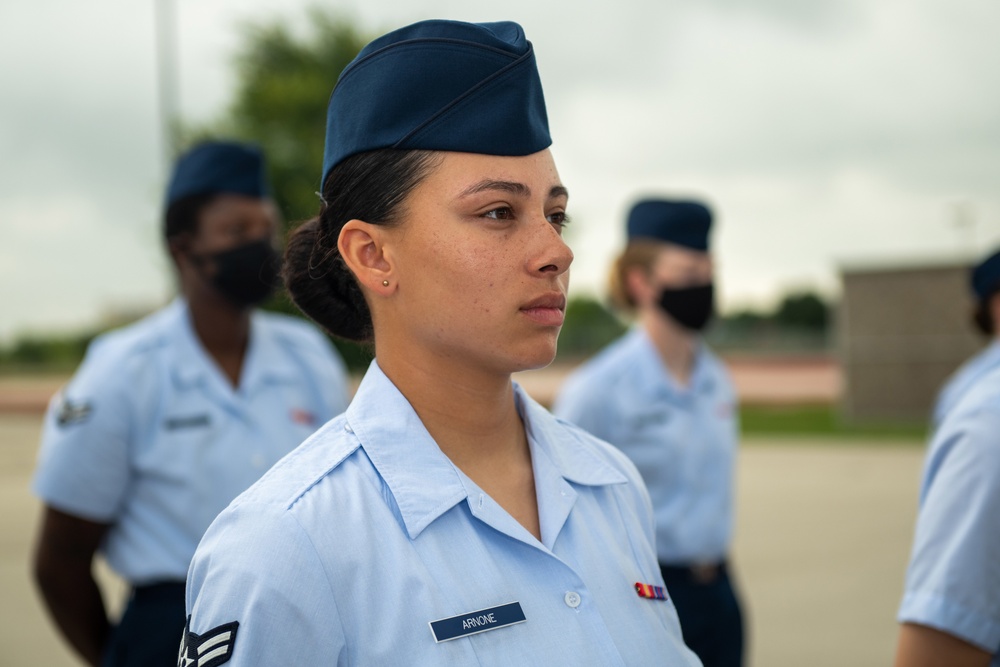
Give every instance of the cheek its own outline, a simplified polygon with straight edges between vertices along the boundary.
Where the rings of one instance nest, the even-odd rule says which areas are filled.
[[[476,239],[466,239],[460,243],[453,239],[439,245],[433,261],[434,280],[439,294],[445,294],[454,307],[450,309],[455,318],[462,320],[468,325],[475,325],[469,319],[470,315],[487,316],[498,310],[504,302],[504,290],[510,288],[514,282],[511,267],[514,259],[509,253],[497,248],[495,244],[476,243]]]

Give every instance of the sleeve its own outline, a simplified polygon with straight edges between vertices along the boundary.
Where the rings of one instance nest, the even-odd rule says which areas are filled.
[[[110,523],[115,519],[128,489],[130,473],[129,444],[132,433],[132,405],[120,373],[112,371],[118,365],[90,352],[74,379],[52,399],[44,420],[41,446],[32,489],[48,505],[64,512],[90,520]]]
[[[979,412],[960,422],[946,422],[939,448],[933,448],[928,477],[918,518],[904,596],[898,616],[898,621],[915,623],[939,629],[992,652],[1000,649],[1000,499],[1000,414]]]
[[[962,369],[950,377],[945,385],[940,391],[935,401],[932,414],[932,426],[936,428],[942,424],[947,413],[954,404],[954,399],[960,379]]]
[[[190,659],[180,664],[205,664],[211,651],[228,651],[227,658],[234,667],[281,665],[347,665],[346,644],[340,619],[328,577],[308,535],[288,512],[276,512],[251,504],[233,505],[217,518],[201,541],[190,567],[187,580],[186,598],[188,621],[180,649],[181,656]]]
[[[715,356],[715,364],[717,380],[719,384],[721,393],[719,409],[730,421],[729,433],[735,445],[739,446],[741,425],[740,408],[740,398],[731,373],[726,365],[719,358]]]

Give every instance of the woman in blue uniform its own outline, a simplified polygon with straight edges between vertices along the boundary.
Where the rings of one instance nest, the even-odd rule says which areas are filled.
[[[954,403],[942,412],[942,419],[931,440],[925,464],[915,536],[898,618],[901,624],[895,667],[1000,667],[1000,365],[992,368],[978,368],[978,377],[969,378],[967,388],[955,383]],[[980,298],[980,323],[992,331],[1000,319],[1000,253],[980,264],[973,273],[973,288]]]
[[[610,446],[551,416],[511,381],[511,373],[551,363],[563,317],[571,252],[561,238],[568,196],[553,163],[542,91],[531,45],[517,24],[426,21],[394,31],[370,43],[343,72],[330,99],[320,216],[297,230],[286,252],[286,283],[299,306],[325,328],[347,339],[373,342],[376,356],[346,414],[327,424],[224,511],[205,535],[192,563],[188,581],[189,626],[180,652],[185,664],[277,665],[696,665],[696,658],[684,648],[673,606],[664,593],[652,546],[652,512],[636,468]]]
[[[34,489],[46,505],[34,558],[35,576],[45,602],[60,631],[89,665],[176,665],[177,642],[184,627],[184,579],[198,540],[219,511],[304,438],[347,406],[347,389],[344,365],[325,338],[311,324],[253,310],[253,305],[266,297],[277,278],[278,258],[273,246],[279,215],[267,192],[262,155],[256,148],[236,143],[212,142],[197,146],[177,161],[167,195],[165,237],[177,274],[181,295],[171,305],[135,324],[95,339],[75,376],[53,402],[46,417]],[[130,600],[117,628],[112,625],[90,568],[97,552],[133,587]]]
[[[665,582],[677,608],[685,641],[707,666],[741,665],[743,648],[743,629],[740,607],[729,576],[726,561],[732,535],[734,470],[738,436],[736,396],[725,368],[701,341],[700,333],[713,314],[713,268],[708,241],[711,222],[710,210],[698,202],[651,199],[638,202],[630,212],[627,224],[628,243],[612,271],[612,298],[624,311],[637,313],[639,325],[572,374],[566,381],[555,402],[554,413],[621,449],[638,468],[650,492],[655,515],[657,555]]]
[[[933,413],[933,424],[935,428],[942,423],[947,412],[957,404],[963,395],[981,379],[995,369],[1000,367],[1000,330],[997,325],[1000,320],[1000,281],[996,280],[1000,273],[1000,251],[997,251],[979,263],[972,271],[970,277],[971,288],[976,304],[973,318],[976,326],[990,341],[986,348],[970,359],[950,378],[938,396]]]

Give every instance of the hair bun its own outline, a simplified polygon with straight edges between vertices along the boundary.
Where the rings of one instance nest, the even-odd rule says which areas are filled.
[[[340,338],[356,342],[370,342],[372,338],[371,316],[366,301],[356,281],[341,259],[334,239],[332,244],[323,237],[320,220],[317,216],[305,222],[293,231],[289,238],[285,252],[282,276],[290,297],[298,308],[311,319],[331,334]]]

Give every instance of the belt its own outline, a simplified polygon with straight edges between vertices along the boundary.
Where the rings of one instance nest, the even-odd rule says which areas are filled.
[[[686,564],[660,564],[661,573],[665,579],[681,580],[702,585],[707,585],[713,583],[724,576],[727,572],[725,560],[720,562],[698,562]]]

